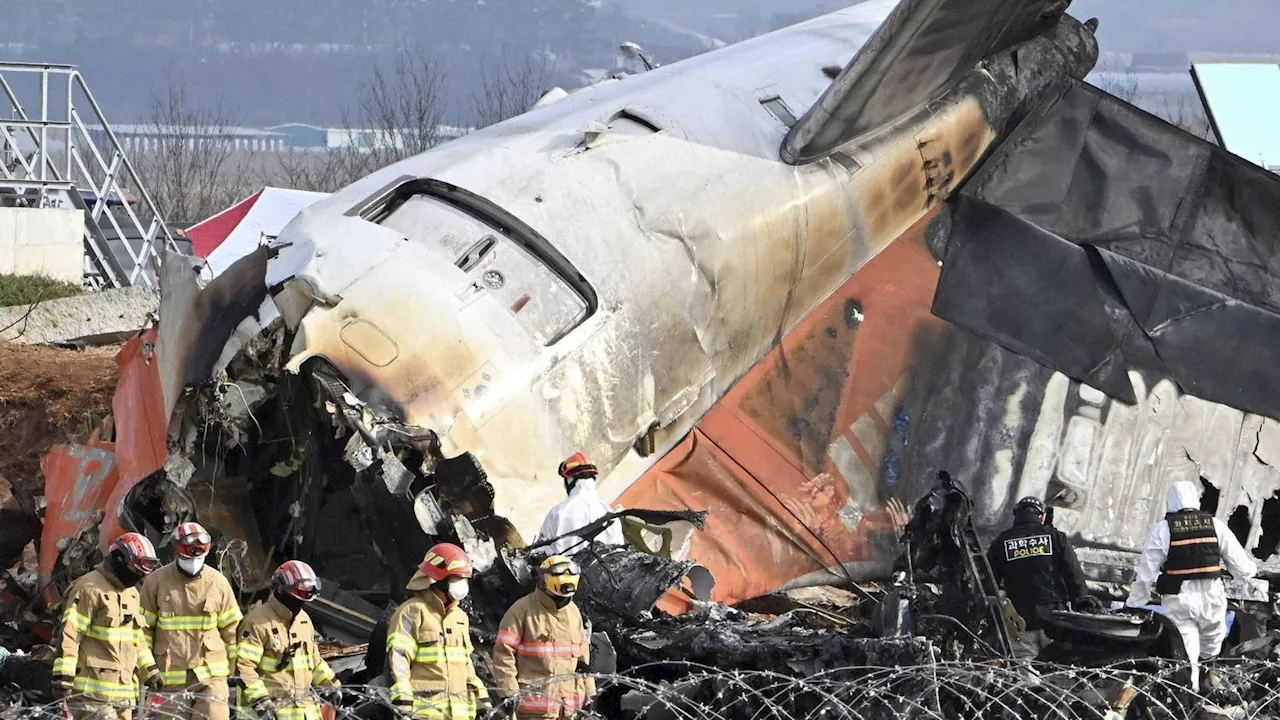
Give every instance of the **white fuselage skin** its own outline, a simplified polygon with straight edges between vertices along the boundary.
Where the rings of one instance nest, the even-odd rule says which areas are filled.
[[[293,278],[276,300],[289,326],[302,325],[290,354],[295,371],[308,357],[324,357],[346,375],[355,394],[365,401],[389,401],[409,422],[439,432],[446,456],[469,450],[481,461],[496,489],[495,510],[531,539],[547,510],[565,496],[556,465],[572,451],[584,451],[602,469],[601,496],[609,502],[692,428],[698,419],[799,320],[880,250],[925,216],[940,190],[925,177],[925,153],[952,152],[955,182],[966,175],[995,137],[975,98],[948,98],[926,114],[845,151],[856,162],[825,160],[799,167],[781,162],[778,149],[789,127],[760,101],[778,97],[795,117],[804,113],[831,82],[822,68],[845,65],[893,8],[893,0],[872,0],[840,12],[672,65],[591,88],[381,170],[307,209],[279,237],[290,246],[270,265],[269,282]],[[390,229],[347,213],[399,179],[433,178],[477,194],[523,221],[554,245],[598,293],[599,309],[550,346],[533,337],[514,306],[489,294],[477,275],[502,257],[468,275],[438,250],[456,223],[444,213],[416,215],[411,228]],[[640,459],[632,445],[655,425],[655,453]],[[613,129],[584,144],[584,127],[613,122]],[[614,120],[624,110],[634,119]]]

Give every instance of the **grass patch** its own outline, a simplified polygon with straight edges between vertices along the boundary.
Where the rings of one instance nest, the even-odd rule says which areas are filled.
[[[86,290],[80,285],[38,275],[10,275],[0,274],[0,307],[29,305],[37,301],[46,301],[83,294]]]

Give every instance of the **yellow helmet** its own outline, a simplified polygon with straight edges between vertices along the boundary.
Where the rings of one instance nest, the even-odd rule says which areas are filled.
[[[568,557],[560,555],[554,555],[547,558],[540,564],[539,569],[540,580],[542,588],[551,595],[566,598],[572,598],[578,589],[581,571],[577,563]]]

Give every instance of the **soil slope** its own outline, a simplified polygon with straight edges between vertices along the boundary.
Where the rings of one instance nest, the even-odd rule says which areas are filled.
[[[112,397],[117,382],[116,347],[92,348],[80,352],[47,347],[0,342],[0,502],[8,497],[10,484],[21,486],[36,494],[43,493],[43,478],[40,468],[40,460],[54,444],[71,441],[83,441],[110,411]]]

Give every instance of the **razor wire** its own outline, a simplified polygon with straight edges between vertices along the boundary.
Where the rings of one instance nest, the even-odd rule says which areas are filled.
[[[1041,720],[1181,720],[1185,718],[1280,719],[1280,663],[1248,660],[1222,660],[1200,665],[1200,691],[1191,691],[1189,663],[1149,659],[1093,668],[1027,663],[959,661],[897,667],[849,666],[800,677],[773,670],[726,670],[685,662],[664,662],[636,667],[624,673],[594,675],[597,693],[577,715],[582,720],[609,718],[645,720],[757,720],[899,718],[915,719],[1034,718]],[[336,720],[413,717],[395,710],[386,686],[363,685],[313,692],[296,700],[309,707],[330,706]],[[175,720],[196,717],[184,708],[201,695],[182,692],[145,696],[133,706],[135,720]],[[517,696],[493,700],[494,708],[478,712],[477,720],[512,719],[520,700],[583,676],[556,677],[521,689]],[[66,718],[66,707],[83,707],[84,698],[72,697],[60,702],[0,708],[0,718]],[[442,709],[451,699],[468,706],[474,698],[419,694],[419,700]],[[247,708],[231,716],[251,720],[258,716]],[[276,698],[282,708],[290,702]]]

